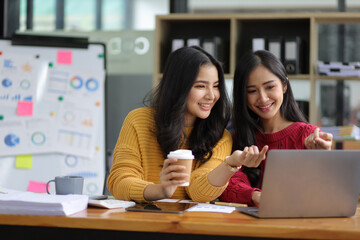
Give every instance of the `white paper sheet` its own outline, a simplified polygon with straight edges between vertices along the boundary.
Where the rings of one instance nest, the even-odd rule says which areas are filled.
[[[211,204],[200,203],[195,206],[188,209],[187,212],[210,212],[227,213],[232,213],[235,209],[235,207],[223,206],[212,204]]]

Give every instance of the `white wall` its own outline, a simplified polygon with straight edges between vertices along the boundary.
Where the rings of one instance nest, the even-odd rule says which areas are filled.
[[[132,18],[133,24],[133,30],[154,30],[155,28],[155,17],[156,15],[160,15],[169,14],[169,0],[133,0],[133,15],[132,13],[133,19]]]

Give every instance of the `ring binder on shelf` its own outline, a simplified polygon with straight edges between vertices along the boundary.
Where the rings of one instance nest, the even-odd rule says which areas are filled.
[[[267,50],[273,54],[282,62],[283,60],[283,49],[282,38],[280,37],[276,38],[269,38],[268,41]]]
[[[205,38],[202,43],[202,47],[209,53],[217,59],[223,62],[225,61],[225,58],[224,53],[225,55],[224,48],[224,44],[222,38],[218,36],[215,36],[211,38]]]
[[[252,41],[252,49],[254,52],[258,50],[265,50],[266,48],[266,42],[265,38],[253,38]]]
[[[302,68],[301,70],[302,65],[301,61],[302,57],[301,46],[301,41],[300,37],[295,37],[293,38],[285,38],[284,43],[284,66],[288,74],[298,74],[302,72]]]
[[[172,52],[176,50],[185,46],[185,40],[183,39],[173,39],[172,42]]]
[[[203,40],[202,47],[203,49],[213,56],[215,56],[216,49],[215,46],[214,40],[211,38],[206,38]]]
[[[187,39],[187,46],[201,46],[201,42],[199,38],[191,38]]]

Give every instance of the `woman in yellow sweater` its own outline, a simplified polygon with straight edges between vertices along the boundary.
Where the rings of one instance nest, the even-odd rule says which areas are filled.
[[[266,147],[260,153],[255,145],[236,152],[226,159],[231,154],[232,140],[230,133],[225,129],[229,119],[229,101],[225,89],[225,83],[221,64],[209,54],[198,47],[184,47],[171,53],[167,61],[162,79],[159,85],[155,90],[150,101],[151,106],[137,109],[130,112],[124,121],[113,155],[113,164],[107,182],[109,190],[116,199],[131,200],[138,202],[152,201],[166,198],[189,199],[198,202],[206,202],[216,199],[225,189],[231,176],[243,165],[256,168],[265,157]],[[171,151],[181,149],[192,149],[195,159],[188,187],[177,187],[184,182],[186,174],[180,172],[184,167],[172,164],[178,159],[166,159],[167,154]]]

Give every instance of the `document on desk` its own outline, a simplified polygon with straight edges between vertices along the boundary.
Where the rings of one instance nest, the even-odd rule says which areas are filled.
[[[42,193],[37,193],[7,189],[0,186],[0,214],[14,214],[37,215],[67,216],[81,211],[87,208],[88,202],[88,195],[53,195]]]
[[[200,203],[186,210],[188,212],[210,212],[227,213],[232,213],[235,209],[235,207],[225,206],[218,205],[212,204]]]
[[[162,199],[160,200],[155,201],[157,202],[178,202],[181,200],[179,199]]]

